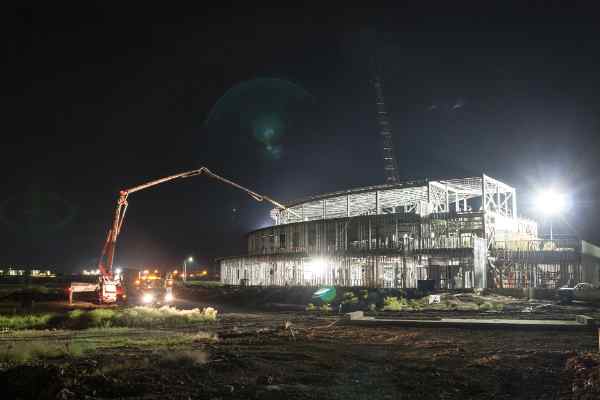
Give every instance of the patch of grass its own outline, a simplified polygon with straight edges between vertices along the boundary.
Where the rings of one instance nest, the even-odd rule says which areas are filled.
[[[355,292],[348,291],[350,292],[345,292],[343,296],[342,304],[349,305],[354,305],[358,304],[359,300],[354,293]]]
[[[322,304],[319,308],[320,311],[328,313],[332,311],[332,308],[330,304],[324,303],[326,304]]]
[[[14,315],[0,315],[0,329],[4,330],[37,329],[47,327],[49,322],[55,314],[47,313],[45,314],[36,314]]]
[[[219,340],[216,334],[208,332],[187,333],[156,331],[148,330],[142,334],[137,330],[132,330],[128,328],[93,328],[85,331],[55,331],[42,333],[31,330],[8,333],[13,340],[0,341],[0,363],[20,364],[68,357],[72,358],[88,356],[98,351],[112,349],[119,349],[156,350],[167,354],[167,350],[178,352],[178,347],[188,351],[190,344],[201,342],[215,342]],[[190,358],[192,353],[183,356]]]
[[[504,307],[503,303],[499,303],[488,301],[482,302],[484,303],[479,304],[479,310],[482,311],[502,311]]]
[[[128,308],[121,311],[111,320],[112,326],[143,327],[154,327],[158,326],[173,327],[184,326],[197,323],[211,322],[216,320],[217,311],[210,307],[202,310],[198,309],[186,310],[178,310],[173,307],[165,306],[157,309],[149,307],[138,307]]]
[[[107,309],[95,309],[90,311],[74,310],[68,313],[66,318],[62,318],[62,324],[60,320],[54,320],[56,325],[67,328],[72,329],[104,328],[113,327],[115,319],[118,315],[118,311]]]
[[[0,316],[0,329],[9,330],[36,329],[60,328],[73,329],[106,328],[115,327],[175,327],[186,326],[194,324],[212,322],[216,320],[217,311],[212,308],[185,310],[178,310],[173,307],[164,306],[160,308],[144,307],[136,307],[121,309],[95,309],[91,311],[75,310],[65,314],[55,314]]]
[[[183,345],[187,345],[198,342],[213,342],[219,340],[213,335],[204,337],[193,334],[180,334],[158,335],[150,334],[147,336],[124,336],[116,335],[112,337],[96,337],[88,339],[80,339],[89,342],[95,345],[99,349],[112,349],[116,348],[141,349],[149,349],[163,347],[174,347]]]
[[[423,309],[424,305],[423,305],[422,301],[416,300],[408,300],[404,298],[392,297],[386,297],[384,300],[383,310],[388,311],[415,311]]]
[[[390,296],[389,296],[384,299],[384,305],[383,310],[388,311],[399,311],[406,310],[410,308],[408,302],[405,298],[401,298]]]
[[[21,364],[39,360],[54,359],[64,357],[80,357],[90,352],[92,352],[97,349],[93,343],[85,342],[68,341],[64,342],[34,341],[11,343],[6,346],[0,347],[0,362],[15,364]]]
[[[309,303],[306,308],[306,311],[316,311],[317,309],[317,308],[313,303]]]

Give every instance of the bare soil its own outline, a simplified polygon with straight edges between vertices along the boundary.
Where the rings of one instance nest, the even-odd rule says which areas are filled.
[[[218,335],[218,342],[201,341],[171,348],[116,348],[75,359],[58,359],[30,365],[5,368],[0,374],[0,384],[8,398],[73,399],[86,398],[171,399],[205,398],[210,399],[546,399],[597,399],[600,382],[600,362],[597,355],[598,337],[594,331],[568,332],[410,328],[373,328],[345,326],[336,317],[319,317],[305,313],[258,313],[223,314],[215,325],[190,327],[187,332],[209,331]]]
[[[165,337],[186,333],[197,334],[198,338],[218,337],[218,341],[201,339],[182,345],[131,346],[127,345],[113,347],[75,358],[59,358],[33,362],[24,365],[0,364],[0,385],[5,399],[17,399],[354,399],[600,399],[600,357],[598,353],[598,332],[592,329],[573,332],[537,330],[378,327],[345,326],[339,315],[307,312],[271,312],[259,309],[258,304],[303,304],[310,295],[308,290],[293,298],[258,290],[259,296],[242,291],[232,293],[221,289],[192,290],[188,300],[178,300],[175,306],[183,308],[214,306],[222,312],[217,323],[175,329],[131,330],[114,335],[146,337],[153,343],[161,343]],[[550,302],[532,302],[517,300],[507,303],[501,312],[434,310],[371,313],[386,318],[481,318],[574,319],[576,314],[600,316],[596,306],[577,304],[565,306]],[[36,302],[32,310],[20,310],[18,303],[11,312],[64,312],[73,308],[85,309],[97,307],[82,301],[70,306],[64,301]],[[64,333],[50,331],[23,337],[19,342],[30,340],[64,340]]]

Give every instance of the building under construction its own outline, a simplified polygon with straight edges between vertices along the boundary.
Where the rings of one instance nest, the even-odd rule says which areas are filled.
[[[394,288],[417,288],[421,283],[441,289],[492,288],[557,288],[563,285],[581,282],[600,283],[600,248],[575,238],[548,240],[539,237],[536,222],[518,217],[516,189],[486,175],[456,179],[400,181],[390,126],[379,78],[375,76],[374,83],[386,184],[320,195],[288,204],[288,210],[274,209],[271,213],[273,226],[248,233],[248,255],[220,260],[222,283],[237,285],[292,286],[297,285],[318,286],[325,285]]]
[[[248,233],[248,255],[221,259],[221,279],[223,283],[267,286],[322,285],[403,288],[417,288],[422,281],[441,289],[486,288],[554,288],[583,281],[598,284],[600,280],[600,248],[575,238],[543,239],[538,237],[536,222],[518,217],[515,188],[484,175],[479,177],[439,180],[409,181],[324,194],[290,204],[288,210],[274,209],[271,213],[275,225]]]

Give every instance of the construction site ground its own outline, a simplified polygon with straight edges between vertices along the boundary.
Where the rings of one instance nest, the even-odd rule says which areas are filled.
[[[0,383],[7,398],[74,399],[86,398],[175,399],[441,399],[600,399],[600,359],[598,355],[598,331],[592,328],[572,331],[501,329],[470,329],[419,327],[375,327],[346,325],[343,317],[335,313],[266,311],[238,304],[209,304],[221,311],[217,322],[176,328],[144,329],[101,329],[86,331],[44,331],[2,332],[0,346],[39,343],[66,342],[73,339],[95,341],[103,349],[76,357],[59,357],[18,364],[2,363]],[[491,312],[442,311],[384,312],[378,315],[396,318],[522,318],[533,313],[537,319],[570,319],[583,311],[593,315],[596,308],[584,305],[564,306],[550,304],[540,307],[534,303],[521,311]],[[199,299],[179,300],[177,306],[182,308],[208,305]],[[76,307],[87,308],[92,304],[80,303]]]

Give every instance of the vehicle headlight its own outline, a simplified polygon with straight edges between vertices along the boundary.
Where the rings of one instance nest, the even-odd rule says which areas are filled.
[[[154,301],[154,295],[151,293],[144,293],[142,297],[143,304],[144,303],[150,303]]]
[[[171,293],[167,293],[164,298],[165,302],[169,302],[173,301],[174,298],[172,294]]]

